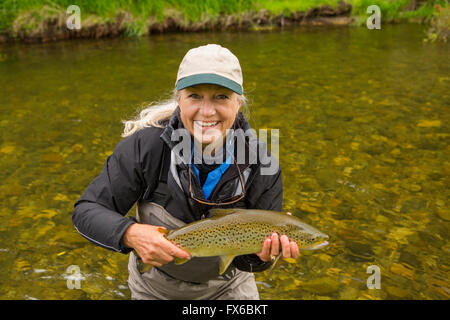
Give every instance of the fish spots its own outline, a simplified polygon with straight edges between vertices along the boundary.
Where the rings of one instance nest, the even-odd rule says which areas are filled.
[[[212,219],[204,219],[185,226],[178,229],[169,235],[168,239],[177,243],[195,256],[205,256],[254,253],[261,251],[263,241],[274,232],[280,235],[285,234],[289,239],[297,242],[301,246],[305,247],[315,243],[320,237],[315,238],[316,235],[310,230],[309,226],[293,221],[294,217],[266,211],[261,211],[257,214],[253,213],[249,214],[252,210],[239,210],[243,213],[234,213],[223,217]]]

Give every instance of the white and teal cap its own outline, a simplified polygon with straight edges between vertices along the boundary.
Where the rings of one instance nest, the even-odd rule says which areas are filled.
[[[243,79],[242,72],[239,61],[235,55],[229,50],[217,44],[210,44],[189,50],[180,64],[175,85],[177,90],[199,84],[216,84],[227,88],[241,95],[243,94]]]

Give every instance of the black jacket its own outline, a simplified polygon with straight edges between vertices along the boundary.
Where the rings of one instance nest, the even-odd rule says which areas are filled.
[[[126,229],[136,220],[124,217],[137,201],[152,200],[161,172],[161,161],[164,150],[172,150],[176,144],[171,138],[174,130],[182,127],[178,108],[165,128],[149,127],[140,130],[120,141],[117,145],[112,155],[108,157],[102,171],[90,184],[75,204],[75,208],[72,219],[76,229],[81,235],[95,244],[104,248],[123,253],[127,253],[132,250],[123,247],[120,242]],[[245,197],[238,202],[227,206],[281,211],[282,203],[282,187],[281,172],[277,160],[267,153],[264,144],[257,142],[257,146],[262,150],[259,154],[268,155],[266,159],[258,158],[257,163],[238,164],[242,173],[247,167],[251,169],[245,184]],[[188,190],[188,171],[192,167],[182,163],[176,166],[179,178],[177,182],[170,170],[166,173],[168,196],[173,198],[166,210],[182,221],[189,223],[208,215],[208,211],[212,206],[199,204],[190,197]],[[221,199],[227,195],[231,195],[239,181],[236,167],[231,165],[221,178],[211,194],[210,200]],[[255,255],[246,255],[235,258],[234,265],[244,271],[261,271],[269,267],[271,263],[264,263]],[[245,131],[250,127],[243,115],[239,112],[233,128],[241,128]],[[261,175],[261,169],[274,163],[277,167],[276,173],[271,175]],[[251,143],[246,143],[246,154],[259,151],[250,148]],[[170,165],[170,157],[164,156],[166,166]],[[194,188],[201,189],[200,185],[193,184]],[[268,163],[268,158],[272,163],[265,165],[261,163]],[[182,183],[181,189],[177,183]]]

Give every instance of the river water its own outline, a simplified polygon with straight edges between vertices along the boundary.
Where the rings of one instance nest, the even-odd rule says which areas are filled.
[[[86,40],[30,45],[0,46],[0,179],[0,299],[129,299],[127,256],[96,247],[76,233],[71,221],[73,205],[90,181],[99,173],[120,137],[123,127],[121,121],[135,116],[145,103],[168,97],[174,85],[178,66],[187,49],[208,43],[221,43],[239,57],[244,74],[244,89],[249,100],[250,123],[254,128],[280,129],[280,154],[284,186],[284,209],[330,235],[330,246],[319,251],[306,252],[297,260],[280,261],[275,270],[255,275],[262,299],[450,299],[449,262],[449,220],[450,148],[449,144],[450,82],[449,44],[424,44],[425,28],[418,25],[388,25],[379,30],[360,28],[332,28],[296,29],[268,32],[177,34],[158,35],[140,39]],[[380,271],[380,289],[367,289],[368,278],[374,275],[371,267]],[[80,289],[71,289],[69,273],[79,270]]]

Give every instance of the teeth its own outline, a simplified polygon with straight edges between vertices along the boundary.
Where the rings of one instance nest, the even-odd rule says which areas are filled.
[[[196,124],[203,127],[212,127],[218,124],[218,122],[211,122],[199,121],[195,121]]]

